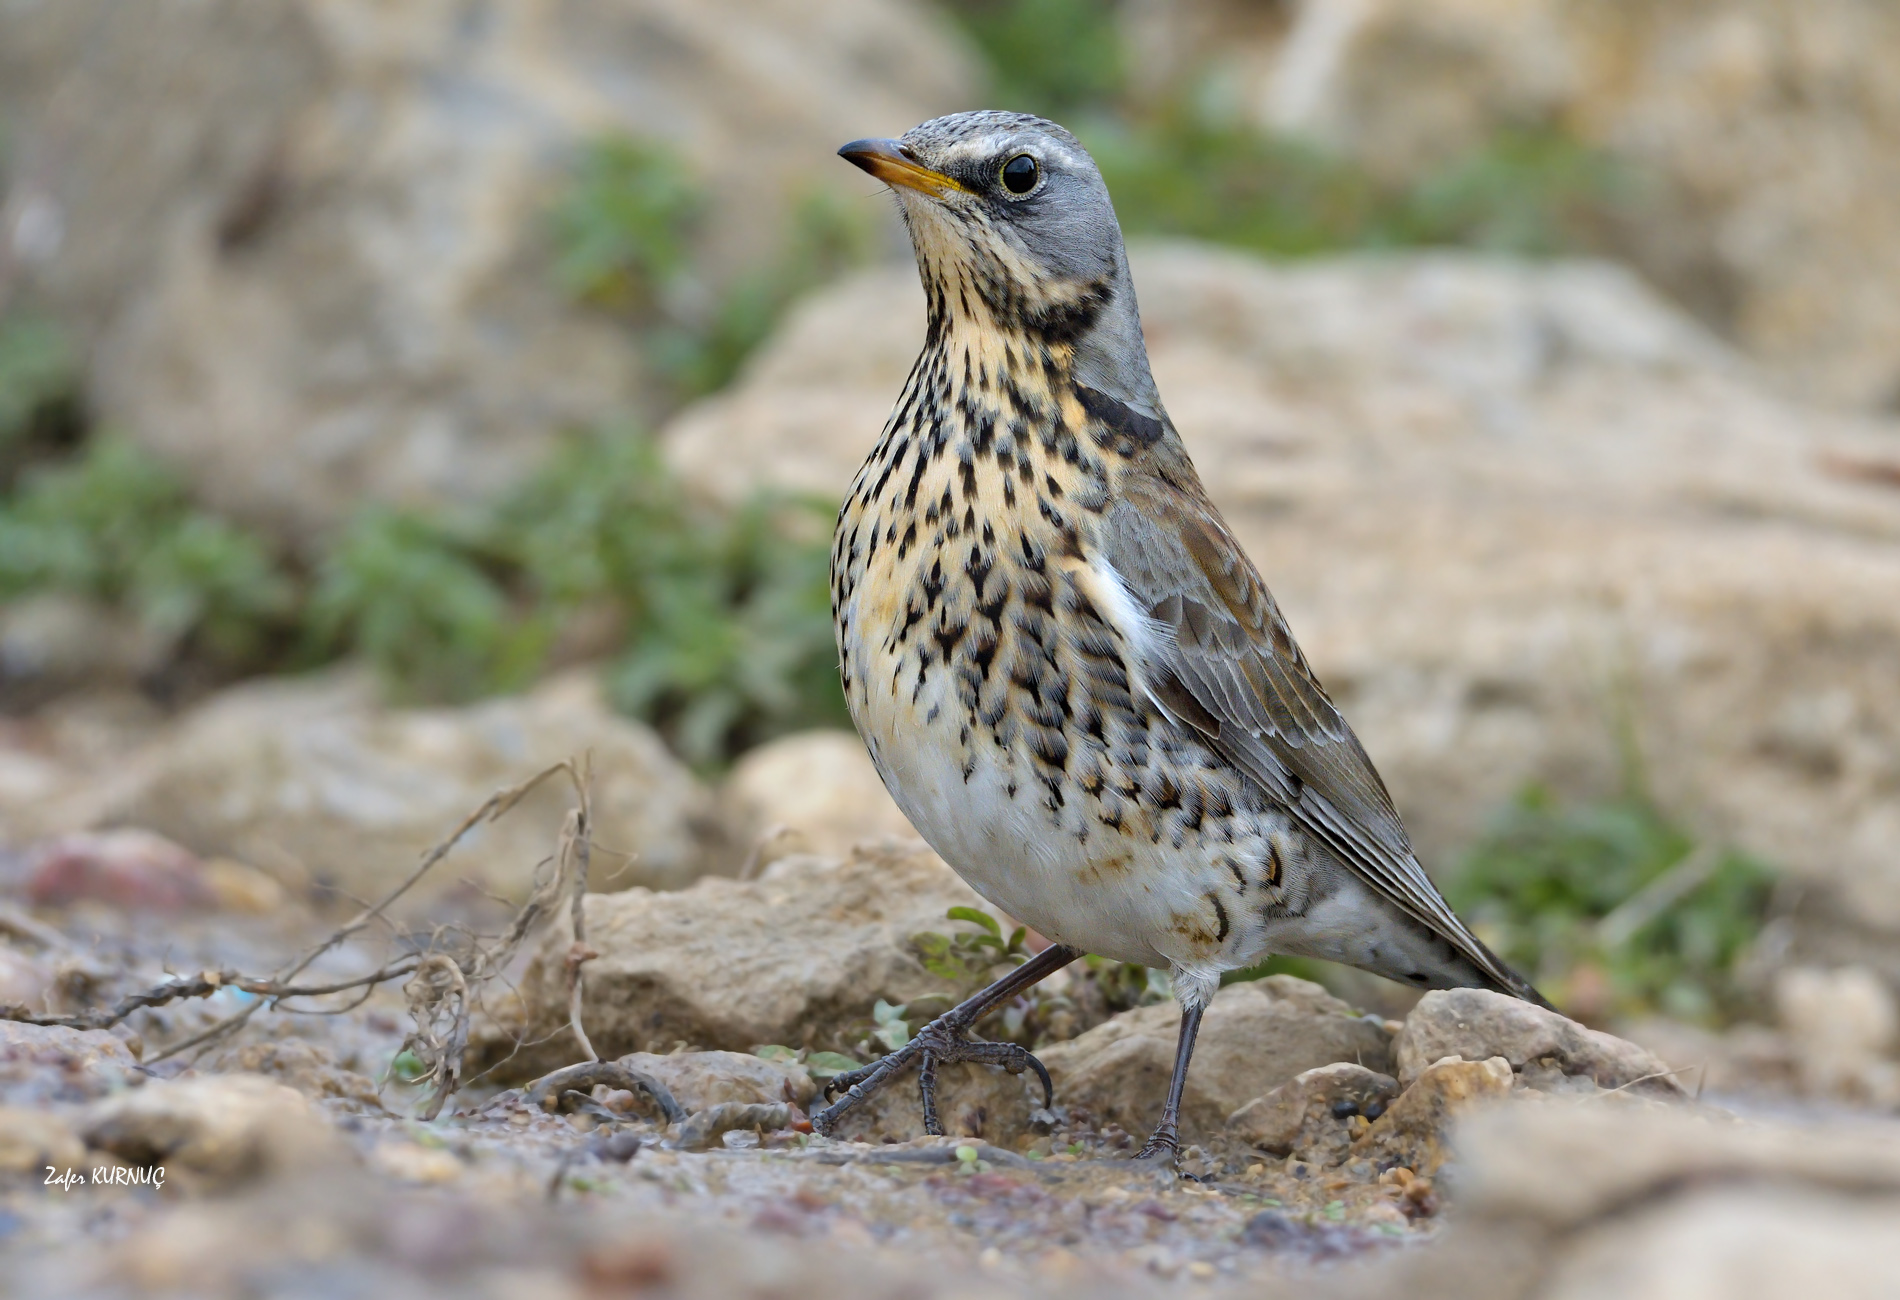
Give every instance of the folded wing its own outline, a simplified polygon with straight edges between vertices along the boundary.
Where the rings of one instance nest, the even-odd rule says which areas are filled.
[[[1182,458],[1179,471],[1133,483],[1108,513],[1101,561],[1147,623],[1133,641],[1144,686],[1155,703],[1179,722],[1191,727],[1290,811],[1300,826],[1383,895],[1457,948],[1502,990],[1543,1005],[1543,999],[1462,925],[1419,865],[1388,791],[1356,737],[1312,672],[1263,582]]]

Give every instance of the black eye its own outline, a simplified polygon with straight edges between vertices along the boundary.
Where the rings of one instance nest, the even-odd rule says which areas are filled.
[[[1025,194],[1036,186],[1039,170],[1036,160],[1025,153],[1012,158],[1002,167],[1001,178],[1004,185],[1011,193]]]

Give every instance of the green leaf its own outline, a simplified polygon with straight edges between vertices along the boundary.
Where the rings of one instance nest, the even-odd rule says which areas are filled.
[[[965,921],[980,926],[991,935],[1000,938],[1001,930],[999,922],[993,917],[981,910],[966,906],[953,906],[946,911],[947,919]]]
[[[756,1058],[773,1061],[797,1062],[799,1058],[797,1051],[789,1047],[781,1045],[764,1045],[755,1049],[754,1054]]]
[[[807,1070],[815,1079],[822,1080],[860,1068],[861,1063],[846,1055],[834,1052],[813,1052],[808,1055],[804,1063]]]

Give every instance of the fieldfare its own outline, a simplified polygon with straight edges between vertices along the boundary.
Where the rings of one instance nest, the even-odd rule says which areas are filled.
[[[896,140],[859,139],[838,152],[892,189],[910,234],[927,300],[926,344],[840,512],[830,564],[835,628],[848,707],[887,788],[916,829],[977,892],[1053,945],[928,1025],[904,1048],[833,1083],[844,1095],[813,1119],[821,1130],[918,1058],[926,1130],[940,1134],[933,1089],[939,1063],[969,1059],[1049,1076],[1024,1048],[965,1036],[983,1013],[1085,953],[1170,970],[1182,1013],[1174,1072],[1158,1125],[1139,1158],[1170,1162],[1179,1148],[1179,1106],[1198,1024],[1223,975],[1281,953],[1345,963],[1422,989],[1482,986],[1548,1005],[1458,920],[1420,866],[1380,775],[1311,670],[1263,581],[1207,495],[1152,381],[1122,237],[1103,177],[1070,132],[1037,116],[974,111],[929,121]]]

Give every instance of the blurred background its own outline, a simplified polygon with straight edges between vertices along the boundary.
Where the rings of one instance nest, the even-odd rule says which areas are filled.
[[[633,858],[602,884],[668,886],[903,828],[849,733],[837,687],[824,580],[831,510],[888,411],[922,336],[922,302],[890,202],[834,148],[973,106],[1037,111],[1074,128],[1101,163],[1125,227],[1161,391],[1207,478],[1392,787],[1430,867],[1478,928],[1577,1016],[1715,1053],[1713,1031],[1742,1070],[1789,1071],[1813,991],[1857,1008],[1839,1033],[1870,1063],[1893,1052],[1900,943],[1900,16],[1885,0],[179,0],[0,0],[0,836],[17,886],[48,836],[135,826],[293,889],[367,893],[498,784],[589,747],[602,777],[602,838]],[[478,843],[466,875],[517,892],[544,828]],[[1871,1064],[1831,1069],[1829,1088],[1900,1091]]]

